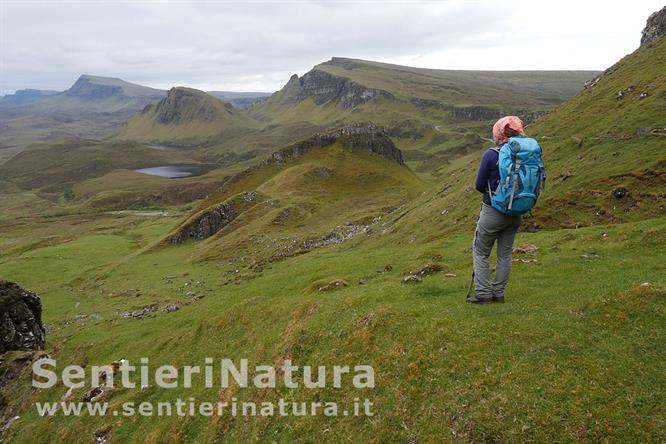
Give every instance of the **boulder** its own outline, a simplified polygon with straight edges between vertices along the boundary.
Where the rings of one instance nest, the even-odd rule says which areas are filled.
[[[429,264],[412,273],[414,275],[420,277],[428,276],[438,272],[441,272],[443,269],[443,267],[437,264]]]
[[[41,300],[37,295],[12,282],[0,281],[0,354],[9,351],[16,351],[43,350],[45,343],[45,332],[41,317]]]
[[[414,275],[407,275],[402,278],[402,283],[420,283],[422,280],[422,278],[418,276]]]
[[[621,186],[617,186],[614,190],[611,191],[611,197],[615,199],[622,199],[629,195],[629,190],[625,187]]]
[[[518,253],[534,255],[537,254],[538,250],[539,250],[537,246],[533,244],[525,244],[527,245],[513,247],[512,252],[514,253]]]
[[[346,280],[342,279],[335,279],[323,285],[319,286],[318,291],[323,292],[325,292],[339,289],[344,288],[349,286],[349,284]]]

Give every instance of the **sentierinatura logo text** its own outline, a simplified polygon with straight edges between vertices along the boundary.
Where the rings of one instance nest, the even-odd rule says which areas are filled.
[[[148,358],[140,358],[138,365],[132,365],[128,360],[122,359],[114,365],[91,366],[89,370],[77,365],[65,365],[60,371],[55,359],[45,357],[34,362],[32,368],[33,372],[32,385],[36,388],[52,388],[60,381],[68,388],[96,387],[102,385],[112,387],[116,384],[129,389],[154,385],[163,388],[192,387],[193,381],[203,380],[206,388],[227,388],[233,386],[244,388],[252,386],[259,388],[274,388],[279,385],[291,389],[302,387],[313,389],[327,387],[341,388],[350,385],[358,389],[375,388],[374,368],[369,365],[338,365],[328,366],[294,365],[290,359],[284,360],[281,365],[256,365],[251,368],[247,359],[236,361],[229,359],[221,359],[215,362],[213,358],[204,358],[204,365],[188,365],[180,366],[168,365],[151,366]]]

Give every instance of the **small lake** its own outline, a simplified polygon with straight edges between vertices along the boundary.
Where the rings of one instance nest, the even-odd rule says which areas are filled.
[[[173,165],[169,165],[146,168],[138,169],[133,171],[143,174],[173,179],[202,175],[211,170],[210,166],[201,164],[175,164]]]

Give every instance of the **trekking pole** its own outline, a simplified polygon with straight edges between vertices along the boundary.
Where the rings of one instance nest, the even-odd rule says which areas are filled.
[[[467,298],[469,298],[471,295],[472,289],[473,289],[475,273],[473,269],[472,274],[470,284],[467,294]]]

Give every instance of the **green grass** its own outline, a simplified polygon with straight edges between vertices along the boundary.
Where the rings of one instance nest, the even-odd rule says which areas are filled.
[[[620,440],[653,441],[663,434],[663,377],[664,305],[663,258],[654,254],[664,244],[664,218],[631,224],[520,235],[518,242],[538,245],[537,263],[516,263],[506,305],[474,308],[464,302],[469,270],[469,233],[437,241],[409,243],[403,234],[377,235],[278,262],[258,275],[246,269],[240,285],[220,285],[225,263],[186,261],[192,246],[172,247],[119,260],[112,259],[128,253],[134,234],[156,231],[143,223],[119,236],[89,236],[63,245],[41,248],[0,264],[2,276],[41,289],[43,282],[66,281],[79,273],[84,278],[67,293],[62,283],[43,293],[45,323],[57,325],[68,319],[72,323],[49,334],[49,349],[62,363],[104,364],[124,356],[132,361],[149,355],[151,362],[181,365],[201,363],[206,356],[250,359],[250,364],[273,363],[288,355],[298,364],[368,363],[376,369],[377,388],[373,390],[298,389],[292,392],[282,387],[265,393],[254,389],[232,390],[231,394],[196,386],[190,392],[183,389],[117,390],[107,397],[114,406],[126,400],[168,400],[179,396],[213,400],[232,395],[244,400],[276,399],[282,396],[299,400],[328,399],[346,403],[359,396],[372,398],[377,410],[374,419],[340,418],[187,419],[37,418],[30,404],[36,400],[56,400],[66,391],[63,387],[31,393],[17,387],[15,402],[26,409],[10,434],[10,442],[33,442],[36,435],[70,441],[110,425],[114,441],[211,441],[217,436],[230,440],[287,441],[333,440],[338,441],[437,441],[442,439],[464,441],[585,441]],[[151,303],[182,303],[185,297],[176,289],[191,278],[207,297],[177,312],[140,321],[119,319],[118,311]],[[401,276],[429,262],[439,253],[444,270],[457,276],[433,275],[414,287],[400,283]],[[312,293],[305,290],[314,281],[344,277],[352,286],[332,293]],[[89,255],[91,248],[115,263],[103,271]],[[104,320],[72,322],[73,315],[99,313]],[[169,283],[162,278],[169,275],[179,276]],[[65,261],[43,261],[62,255]],[[392,271],[378,273],[390,264]]]

